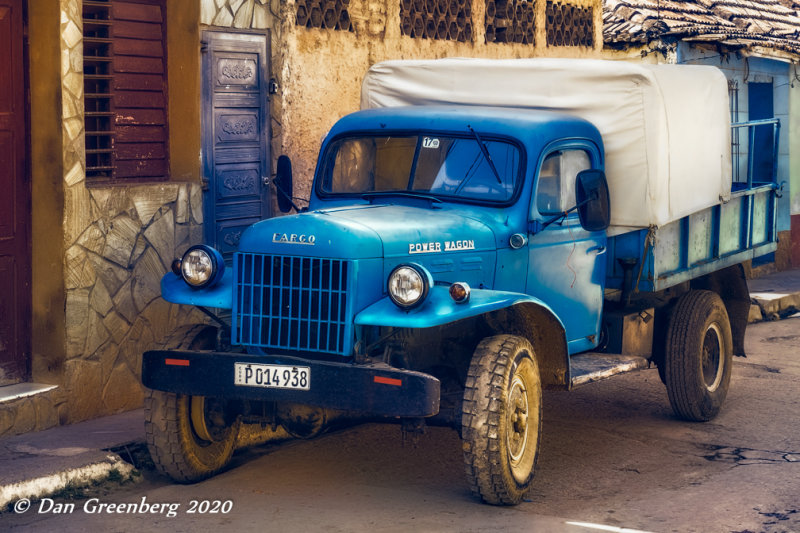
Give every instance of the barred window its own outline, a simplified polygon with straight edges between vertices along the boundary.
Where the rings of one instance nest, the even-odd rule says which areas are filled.
[[[169,170],[167,107],[166,28],[166,0],[83,0],[85,133],[87,184],[129,183],[133,180],[142,181],[166,179]]]

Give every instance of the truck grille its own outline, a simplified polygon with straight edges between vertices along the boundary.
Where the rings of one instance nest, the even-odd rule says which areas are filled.
[[[332,259],[238,253],[234,257],[235,290],[232,335],[234,344],[292,350],[303,350],[343,354],[350,350],[351,323],[349,319],[347,294],[350,268],[348,261]]]

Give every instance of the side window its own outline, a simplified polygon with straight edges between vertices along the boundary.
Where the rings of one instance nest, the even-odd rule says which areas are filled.
[[[575,180],[579,171],[591,168],[589,155],[585,150],[571,149],[557,151],[547,155],[544,160],[539,174],[536,205],[540,214],[553,215],[561,213],[575,205]]]

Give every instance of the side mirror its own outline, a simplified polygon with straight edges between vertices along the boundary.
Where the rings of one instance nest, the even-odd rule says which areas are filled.
[[[604,172],[599,170],[590,169],[579,172],[576,178],[575,192],[581,226],[588,231],[603,231],[610,225],[610,205],[608,184]]]
[[[293,188],[292,166],[290,158],[285,155],[280,155],[277,161],[277,172],[273,181],[277,191],[277,200],[280,211],[284,213],[288,213],[294,207],[292,202]]]

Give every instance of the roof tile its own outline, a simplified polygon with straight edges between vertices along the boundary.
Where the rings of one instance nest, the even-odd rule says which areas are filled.
[[[652,39],[664,36],[670,36],[676,38],[691,37],[693,41],[702,40],[769,47],[800,54],[800,0],[604,0],[603,16],[604,24],[604,39],[608,44],[625,43],[646,43]]]

